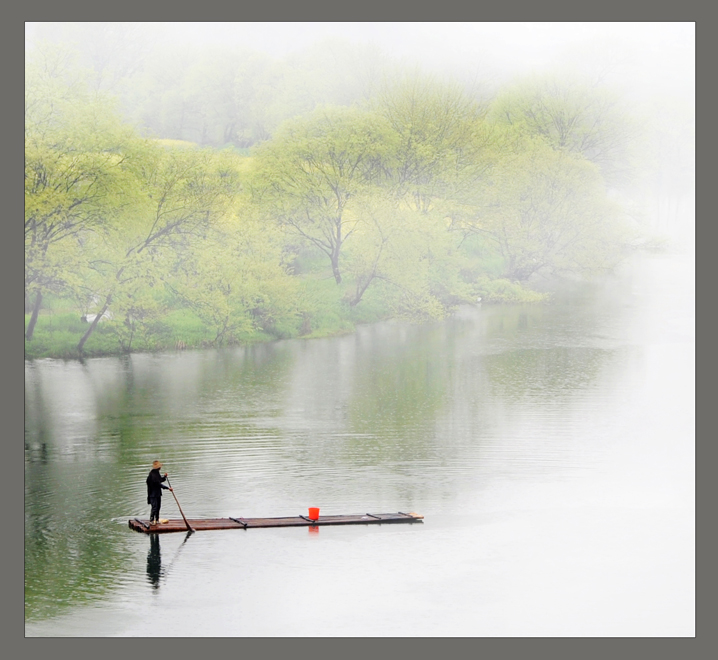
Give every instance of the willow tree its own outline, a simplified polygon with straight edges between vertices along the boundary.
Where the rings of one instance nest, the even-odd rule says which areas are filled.
[[[347,212],[353,198],[385,178],[396,138],[386,120],[376,114],[352,108],[325,107],[282,125],[273,139],[256,150],[254,187],[255,199],[279,224],[320,250],[330,261],[333,276],[337,284],[342,282],[340,258],[345,243],[354,233],[362,218]]]
[[[391,178],[394,194],[419,211],[430,212],[436,201],[461,195],[485,181],[485,175],[490,163],[486,157],[494,141],[492,133],[484,122],[485,108],[456,84],[440,82],[428,77],[410,76],[385,84],[371,101],[371,106],[389,125],[395,134]]]
[[[183,306],[192,310],[212,334],[211,343],[217,346],[263,332],[276,337],[285,337],[295,335],[301,321],[297,306],[297,293],[298,281],[289,274],[283,238],[278,228],[269,228],[247,209],[240,206],[237,214],[230,215],[212,226],[205,239],[176,252],[171,274],[164,282]]]
[[[191,148],[165,149],[148,144],[144,158],[136,160],[135,174],[141,184],[130,210],[119,221],[92,234],[94,257],[91,261],[92,276],[87,278],[92,288],[88,293],[98,301],[95,318],[77,345],[79,354],[103,315],[116,300],[129,313],[133,307],[126,300],[135,297],[144,288],[162,282],[174,251],[203,240],[211,223],[226,213],[237,190],[237,172],[230,155]],[[129,323],[133,320],[128,316],[125,320]]]
[[[379,298],[384,306],[397,316],[415,319],[441,318],[455,303],[470,301],[469,288],[459,277],[464,258],[455,248],[456,241],[440,218],[409,207],[379,191],[357,200],[356,209],[363,219],[347,252],[347,272],[351,275],[354,286],[346,297],[350,306],[356,307],[368,293]]]
[[[67,50],[45,47],[28,60],[26,71],[25,104],[25,300],[32,300],[32,315],[25,336],[31,340],[44,295],[49,291],[62,292],[71,276],[77,273],[77,249],[84,233],[103,226],[126,206],[128,192],[136,182],[129,165],[140,142],[130,127],[123,125],[110,101],[89,91],[81,75],[74,67]]]
[[[489,118],[498,123],[509,125],[529,136],[540,136],[557,150],[580,155],[596,165],[609,186],[619,189],[633,182],[641,130],[618,95],[605,88],[585,84],[576,79],[545,76],[524,79],[500,93],[491,106]]]
[[[482,190],[483,200],[476,208],[474,217],[466,223],[466,228],[485,237],[494,244],[504,261],[504,277],[523,282],[539,271],[562,273],[588,273],[609,269],[619,260],[625,229],[620,206],[609,199],[598,167],[581,156],[554,149],[543,140],[535,138],[506,144],[507,157],[492,170],[491,185]]]

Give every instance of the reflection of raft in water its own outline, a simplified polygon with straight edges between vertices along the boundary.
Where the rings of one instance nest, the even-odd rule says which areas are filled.
[[[247,518],[237,517],[202,519],[187,519],[190,525],[195,531],[262,528],[273,527],[318,526],[360,524],[405,523],[421,522],[424,516],[414,513],[399,513],[340,515],[319,516],[316,520],[303,516],[268,518]],[[136,531],[147,533],[158,533],[181,532],[187,531],[187,527],[182,519],[171,519],[166,523],[162,523],[150,526],[148,520],[134,519],[129,520],[129,527]]]

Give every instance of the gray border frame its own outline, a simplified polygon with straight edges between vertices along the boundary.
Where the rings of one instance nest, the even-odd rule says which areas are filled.
[[[306,653],[350,657],[380,652],[414,654],[433,658],[450,653],[463,654],[492,651],[498,655],[520,652],[557,657],[604,657],[608,654],[651,653],[655,657],[708,657],[714,623],[710,601],[715,583],[715,569],[710,561],[701,561],[708,547],[715,547],[714,514],[707,505],[710,483],[706,473],[715,462],[715,446],[709,439],[705,418],[696,420],[697,461],[696,466],[697,523],[709,523],[697,526],[697,578],[696,638],[672,639],[422,639],[324,639],[320,640],[194,639],[147,640],[148,648],[183,657],[199,650],[255,656]],[[496,6],[458,3],[365,3],[350,6],[318,1],[308,5],[291,2],[219,7],[218,3],[195,5],[173,3],[172,14],[176,20],[193,19],[201,15],[217,20],[310,20],[365,21],[373,17],[400,22],[410,16],[415,20],[510,21],[519,16],[526,21],[561,20],[567,17],[572,20],[673,21],[696,22],[697,77],[707,83],[703,62],[716,61],[714,40],[707,34],[707,19],[711,12],[706,3],[689,2],[667,6],[645,0],[629,5],[611,0],[598,6],[581,6],[553,0],[549,3],[516,3]],[[5,578],[2,599],[10,601],[3,622],[5,645],[13,658],[27,653],[55,655],[59,649],[82,656],[91,654],[101,657],[127,652],[133,640],[121,640],[24,638],[24,583],[17,565],[23,561],[23,542],[20,534],[8,535],[3,545]],[[81,2],[51,3],[44,1],[35,4],[7,6],[4,11],[2,47],[5,61],[10,63],[10,89],[19,94],[25,76],[13,62],[21,47],[21,22],[28,20],[127,20],[139,15],[144,20],[166,18],[168,4],[122,3],[120,12],[112,6]],[[24,472],[14,467],[24,461],[23,451],[15,450],[24,425],[19,412],[25,408],[20,388],[10,385],[2,401],[3,419],[8,420],[8,448],[1,481],[4,502],[13,502],[24,482]],[[23,261],[15,239],[20,226],[11,219],[24,203],[15,186],[6,197],[11,207],[6,230],[10,240],[2,241],[3,292],[7,310],[22,304],[22,288],[19,282]],[[714,223],[698,220],[699,236],[696,258],[697,295],[702,298],[713,284],[707,251],[716,230]],[[1,325],[3,375],[11,384],[24,379],[24,361],[15,347],[12,323]],[[23,147],[19,129],[21,109],[12,94],[3,108],[11,127],[10,148],[3,153],[5,159],[19,160]],[[702,355],[697,374],[696,408],[705,407],[712,392],[708,365],[714,363]],[[708,183],[710,148],[698,148],[697,189]],[[697,338],[702,338],[715,312],[705,304],[697,314]],[[697,91],[697,114],[702,117],[715,91],[710,84]],[[705,198],[697,197],[697,218],[710,218]],[[701,147],[714,128],[711,121],[701,125]],[[9,507],[8,515],[12,523],[22,515]],[[4,183],[15,182],[15,175],[4,178]],[[714,348],[701,347],[712,357]]]

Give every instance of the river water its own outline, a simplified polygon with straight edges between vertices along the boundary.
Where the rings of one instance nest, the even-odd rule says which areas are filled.
[[[391,322],[362,327],[353,335],[317,340],[293,340],[240,348],[73,361],[41,360],[25,363],[25,622],[27,636],[687,636],[695,635],[694,261],[689,255],[664,254],[636,257],[607,281],[568,288],[547,305],[471,306],[443,322],[420,325]],[[144,481],[153,459],[161,458],[187,517],[264,517],[305,514],[309,506],[320,506],[322,514],[411,511],[425,515],[423,524],[240,530],[146,536],[129,530],[128,518],[149,515]],[[162,517],[180,517],[173,497],[165,495]]]

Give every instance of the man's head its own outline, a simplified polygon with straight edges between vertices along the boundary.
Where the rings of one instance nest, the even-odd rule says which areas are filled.
[[[152,466],[153,469],[157,469],[162,467],[162,463],[158,460],[154,460]]]

